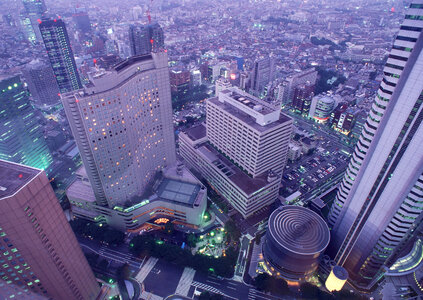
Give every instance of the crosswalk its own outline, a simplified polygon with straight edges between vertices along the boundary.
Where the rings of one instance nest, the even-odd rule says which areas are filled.
[[[143,282],[150,272],[154,267],[158,260],[157,258],[151,257],[147,260],[147,261],[142,267],[138,273],[135,278],[139,283],[143,283]]]
[[[258,290],[251,288],[249,289],[248,300],[265,300],[274,299],[274,298],[270,296],[265,294],[266,293],[259,292]]]
[[[110,249],[107,247],[103,245],[97,250],[93,249],[86,245],[82,244],[81,245],[81,246],[88,249],[93,252],[98,254],[108,260],[112,260],[116,262],[123,263],[127,263],[132,267],[136,268],[140,268],[141,265],[143,261],[133,256],[132,254],[114,250]]]
[[[219,294],[223,295],[223,293],[216,288],[213,287],[203,283],[195,281],[194,280],[191,284],[191,285],[200,289],[208,291],[217,294]]]
[[[187,296],[196,271],[194,269],[188,268],[186,267],[184,270],[182,275],[179,281],[178,285],[176,289],[175,294],[183,296]]]

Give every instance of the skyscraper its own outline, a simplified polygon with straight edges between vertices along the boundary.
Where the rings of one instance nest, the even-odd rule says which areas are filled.
[[[43,136],[41,126],[35,116],[35,110],[31,105],[29,99],[29,95],[18,75],[10,77],[0,78],[0,158],[8,161],[25,164],[32,167],[40,168],[45,170],[52,163],[52,158]]]
[[[95,299],[99,292],[99,286],[68,222],[45,174],[42,170],[0,160],[0,280],[9,285],[16,285],[26,290],[40,294],[48,298],[59,299]],[[13,297],[19,299],[18,294]]]
[[[79,148],[86,171],[98,204],[113,207],[117,205],[121,205],[133,197],[142,195],[147,185],[156,173],[176,161],[169,79],[169,72],[166,53],[162,52],[141,56],[134,56],[118,64],[110,71],[93,76],[90,87],[76,92],[63,95],[63,104],[75,139]]]
[[[28,63],[23,71],[23,74],[28,85],[28,88],[36,102],[39,104],[53,105],[58,103],[60,98],[59,93],[59,89],[57,83],[50,65],[45,63],[38,60],[34,60]]]
[[[22,0],[25,11],[29,14],[31,13],[36,14],[40,16],[45,13],[47,9],[45,4],[44,0]]]
[[[52,20],[43,20],[39,25],[41,33],[49,59],[61,93],[72,91],[82,87],[69,39],[65,24],[62,19],[54,19]]]
[[[251,81],[251,88],[253,93],[257,96],[259,96],[263,94],[266,85],[271,82],[274,78],[275,64],[274,58],[268,57],[257,60],[254,64],[254,67],[252,72]]]
[[[22,0],[24,8],[20,15],[20,22],[26,38],[32,43],[34,43],[37,41],[41,41],[41,36],[37,21],[46,13],[47,9],[44,0]]]
[[[144,25],[130,25],[129,30],[129,37],[131,52],[132,55],[142,55],[147,54],[153,52],[157,52],[164,48],[164,35],[163,30],[157,22],[152,24]]]
[[[89,16],[87,12],[85,11],[81,10],[79,11],[78,11],[74,14],[72,16],[73,21],[76,23],[78,29],[83,32],[86,33],[92,32],[91,31],[91,25]]]
[[[423,55],[423,0],[414,0],[406,13],[405,19],[396,38],[384,70],[384,77],[375,99],[329,215],[329,223],[333,228],[333,240],[332,249],[336,263],[345,267],[357,285],[363,288],[369,288],[380,279],[384,271],[383,265],[393,264],[390,259],[409,238],[413,236],[415,229],[418,225],[423,207],[423,152],[421,148],[423,141]]]

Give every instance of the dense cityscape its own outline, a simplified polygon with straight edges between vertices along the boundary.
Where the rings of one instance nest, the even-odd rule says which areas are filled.
[[[154,300],[215,299],[259,300],[296,299],[423,299],[423,78],[423,0],[322,0],[310,1],[256,0],[214,1],[194,0],[91,0],[3,0],[0,6],[0,299],[149,299]]]

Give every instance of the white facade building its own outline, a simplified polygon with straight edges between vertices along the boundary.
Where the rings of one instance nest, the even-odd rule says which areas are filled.
[[[292,129],[292,120],[264,102],[236,88],[231,88],[221,91],[218,98],[207,99],[207,113],[206,118],[207,128],[202,125],[187,130],[179,134],[180,153],[188,165],[200,172],[203,177],[244,217],[248,217],[258,210],[272,203],[277,199],[280,183],[280,177],[287,160],[288,146]]]
[[[329,215],[329,223],[333,228],[333,239],[332,250],[336,263],[346,268],[357,286],[364,289],[372,287],[381,277],[384,271],[383,266],[393,264],[392,258],[415,233],[415,229],[419,224],[423,207],[423,127],[423,39],[422,33],[423,23],[423,0],[414,0],[406,13],[405,19],[396,38],[384,70],[384,77],[375,99]]]
[[[302,151],[302,147],[296,144],[292,143],[290,143],[288,149],[288,158],[290,161],[294,161],[300,158]]]
[[[91,79],[91,84],[80,90],[62,95],[65,111],[78,147],[98,204],[112,207],[120,205],[135,196],[141,195],[154,175],[165,167],[174,163],[176,158],[172,119],[172,113],[169,78],[166,53],[162,52],[149,55],[132,57],[115,66],[113,70],[96,74]]]
[[[215,95],[218,96],[222,90],[228,89],[228,88],[232,87],[232,84],[227,80],[223,78],[220,78],[216,80],[215,85]]]
[[[330,117],[331,113],[335,109],[336,105],[336,101],[333,97],[329,95],[324,94],[322,95],[318,95],[314,97],[313,98],[310,107],[309,116],[310,118],[314,118],[317,122],[322,123],[326,123]]]
[[[280,109],[276,109],[265,102],[242,91],[236,88],[232,88],[224,90],[220,93],[218,98],[212,98],[207,100],[207,112],[206,116],[207,130],[207,136],[210,142],[215,148],[224,153],[244,170],[248,174],[254,177],[270,170],[274,171],[276,174],[281,175],[286,163],[289,142],[292,129],[292,120],[288,117],[280,113]]]

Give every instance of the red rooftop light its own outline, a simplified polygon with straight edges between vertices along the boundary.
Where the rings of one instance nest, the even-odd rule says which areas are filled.
[[[23,178],[23,174],[19,174],[18,176],[21,180]]]

